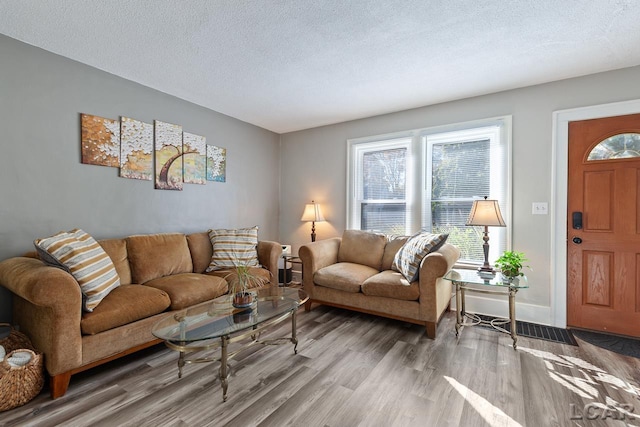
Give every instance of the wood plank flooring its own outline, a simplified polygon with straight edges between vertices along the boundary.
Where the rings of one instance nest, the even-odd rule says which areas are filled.
[[[458,340],[454,335],[454,313],[447,313],[439,326],[437,340],[429,340],[419,326],[339,309],[320,306],[309,312],[300,311],[298,319],[299,353],[294,356],[291,345],[260,347],[244,351],[233,361],[227,402],[223,403],[216,364],[187,364],[182,380],[177,378],[177,354],[160,345],[72,377],[68,393],[62,398],[51,401],[46,390],[27,405],[0,414],[0,426],[336,426],[609,426],[640,425],[640,360],[614,354],[580,341],[578,347],[520,337],[518,350],[512,350],[510,336],[482,328],[465,328]],[[288,334],[290,326],[286,323],[269,333],[274,336]]]

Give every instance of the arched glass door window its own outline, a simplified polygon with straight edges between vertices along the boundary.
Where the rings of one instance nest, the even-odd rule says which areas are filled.
[[[591,150],[587,160],[592,161],[640,157],[640,133],[625,133],[612,136],[602,141]]]

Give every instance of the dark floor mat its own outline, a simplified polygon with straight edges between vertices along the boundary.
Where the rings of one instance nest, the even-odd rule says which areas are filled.
[[[578,345],[570,330],[555,327],[520,321],[516,321],[517,332],[518,336],[540,339],[548,341],[566,344],[576,346]],[[496,317],[484,315],[478,315],[483,321],[490,321]],[[489,328],[493,328],[489,325],[481,325]],[[509,329],[507,324],[505,329]]]
[[[640,358],[640,340],[636,339],[601,333],[572,329],[571,332],[578,338],[596,346],[622,355]]]

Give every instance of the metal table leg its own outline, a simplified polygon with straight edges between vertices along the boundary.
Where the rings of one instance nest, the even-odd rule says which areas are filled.
[[[297,319],[296,321],[297,314],[297,310],[293,310],[291,318],[292,318],[292,336],[291,341],[294,345],[294,354],[297,354],[297,347],[298,343],[297,334]]]
[[[229,337],[223,336],[221,339],[221,355],[219,372],[219,376],[223,392],[223,400],[225,403],[227,399],[228,377],[228,368],[227,364],[228,350],[228,341]]]
[[[517,347],[517,342],[518,338],[517,333],[517,327],[515,311],[515,296],[517,292],[517,288],[509,287],[509,311],[510,329],[511,335],[513,342],[513,348],[516,349]]]
[[[463,302],[462,291],[460,282],[455,282],[456,290],[456,324],[455,328],[457,338],[459,335],[459,331],[462,326],[462,306]]]

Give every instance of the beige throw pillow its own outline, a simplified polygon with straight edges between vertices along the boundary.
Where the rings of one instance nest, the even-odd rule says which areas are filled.
[[[83,310],[90,312],[114,289],[120,286],[120,280],[112,260],[98,243],[88,234],[80,229],[75,229],[68,232],[60,232],[48,238],[34,240],[35,247],[41,258],[46,264],[61,268],[73,275],[80,287],[83,297]]]
[[[251,267],[260,267],[257,251],[258,237],[258,225],[250,228],[234,229],[213,229],[208,231],[213,250],[213,253],[210,264],[206,271],[208,272],[221,269],[226,269],[234,267],[238,265],[245,265]]]

